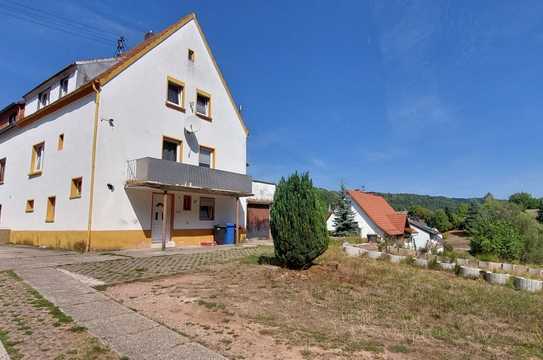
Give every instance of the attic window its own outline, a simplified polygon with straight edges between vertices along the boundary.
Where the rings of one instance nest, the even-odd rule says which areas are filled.
[[[69,79],[70,78],[66,77],[60,80],[60,90],[59,97],[61,97],[65,96],[68,92],[68,83]]]
[[[38,94],[38,109],[40,109],[48,105],[50,101],[50,88],[47,89],[42,92]]]
[[[200,90],[197,90],[196,112],[196,114],[202,116],[210,121],[211,117],[211,96],[208,94]]]
[[[195,53],[192,49],[188,49],[188,60],[192,62],[195,62]]]

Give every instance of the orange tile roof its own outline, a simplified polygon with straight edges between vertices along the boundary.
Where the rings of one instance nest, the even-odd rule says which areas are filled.
[[[402,235],[409,227],[407,224],[407,214],[395,211],[382,196],[377,195],[357,190],[349,190],[348,193],[353,200],[370,218],[376,225],[388,235]]]

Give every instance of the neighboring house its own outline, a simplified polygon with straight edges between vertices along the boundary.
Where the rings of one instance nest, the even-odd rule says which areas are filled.
[[[252,188],[253,196],[246,198],[245,197],[247,213],[247,239],[271,239],[270,224],[270,211],[274,196],[276,186],[274,183],[262,181],[253,180]]]
[[[17,121],[19,121],[23,118],[24,114],[24,100],[20,100],[20,101],[12,103],[0,110],[0,134],[15,126]]]
[[[410,227],[413,229],[412,237],[412,241],[408,245],[416,250],[426,249],[433,246],[441,247],[443,238],[440,232],[436,229],[430,227],[424,223],[418,220],[411,218],[408,219]]]
[[[395,211],[382,196],[358,190],[347,190],[347,197],[351,204],[351,208],[355,215],[355,219],[360,229],[360,236],[371,241],[376,241],[385,237],[402,238],[412,233],[407,220],[407,214]],[[332,213],[327,220],[327,227],[329,231],[334,231],[334,215]]]
[[[14,126],[0,134],[0,151],[2,183],[0,187],[0,237],[13,243],[65,248],[110,249],[160,246],[163,242],[170,246],[213,242],[213,228],[215,224],[235,223],[245,228],[245,202],[239,199],[253,194],[251,178],[246,175],[246,143],[248,131],[209,47],[195,15],[191,13],[155,36],[147,36],[143,42],[119,58],[75,62],[40,84],[25,95],[24,117],[19,118]]]

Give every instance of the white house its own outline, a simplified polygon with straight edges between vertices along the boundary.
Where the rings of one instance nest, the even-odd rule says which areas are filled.
[[[348,190],[347,197],[351,204],[351,209],[355,215],[355,219],[360,229],[360,236],[371,241],[376,241],[385,237],[384,236],[401,238],[408,235],[411,231],[407,222],[407,214],[395,211],[386,201],[384,198],[378,195],[358,190]],[[327,228],[330,232],[335,230],[334,222],[335,218],[333,212],[327,220]]]
[[[411,241],[408,246],[417,250],[425,249],[436,246],[438,247],[442,247],[442,242],[443,238],[441,233],[436,229],[430,227],[422,222],[415,219],[409,218],[408,220],[410,226],[413,230],[411,237]]]
[[[24,116],[0,131],[0,216],[1,238],[13,243],[62,248],[110,249],[158,246],[164,243],[170,246],[213,242],[213,228],[215,224],[238,223],[237,239],[245,227],[246,202],[239,199],[253,194],[251,178],[246,175],[246,143],[248,131],[194,14],[190,14],[154,36],[147,36],[143,42],[119,58],[75,62],[43,82],[24,96],[25,103]]]

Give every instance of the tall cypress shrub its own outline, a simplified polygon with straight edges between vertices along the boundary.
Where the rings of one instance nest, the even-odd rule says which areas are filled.
[[[295,269],[300,269],[309,267],[314,259],[326,251],[329,242],[325,220],[325,216],[319,203],[318,197],[308,173],[300,175],[296,172],[287,179],[282,178],[277,186],[274,197],[274,201],[271,211],[271,230],[273,238],[276,258],[287,267]]]

